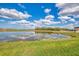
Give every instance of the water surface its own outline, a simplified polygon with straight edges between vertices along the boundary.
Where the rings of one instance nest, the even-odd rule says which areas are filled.
[[[37,40],[50,39],[56,39],[69,38],[69,36],[61,34],[52,34],[54,33],[50,34],[46,33],[41,33],[29,32],[0,32],[0,41],[5,41],[18,40]]]

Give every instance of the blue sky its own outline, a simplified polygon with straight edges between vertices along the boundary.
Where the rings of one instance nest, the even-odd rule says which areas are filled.
[[[54,27],[69,28],[71,29],[75,26],[79,26],[79,17],[78,13],[79,5],[78,3],[67,3],[63,4],[57,3],[0,3],[0,28],[9,28],[24,29],[29,29],[37,27]]]

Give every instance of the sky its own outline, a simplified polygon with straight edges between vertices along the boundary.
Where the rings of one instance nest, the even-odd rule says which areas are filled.
[[[57,27],[62,28],[66,28],[73,29],[74,27],[78,27],[79,25],[79,3],[0,3],[0,28],[4,28],[19,29],[35,29],[37,27],[50,27],[54,28]]]

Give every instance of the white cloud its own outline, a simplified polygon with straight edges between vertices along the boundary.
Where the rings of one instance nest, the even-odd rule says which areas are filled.
[[[68,8],[71,7],[69,8],[74,7],[79,5],[78,3],[58,3],[57,2],[56,7],[64,9],[64,8]]]
[[[48,25],[52,24],[52,21],[54,17],[53,15],[47,15],[47,17],[46,15],[44,19],[36,20],[34,21],[37,27],[38,24],[39,26]]]
[[[31,22],[29,21],[23,20],[19,20],[21,21],[11,21],[10,24],[16,24],[25,25],[29,25],[27,24],[31,25]]]
[[[60,19],[62,23],[66,23],[71,22],[71,23],[64,26],[66,28],[72,28],[73,29],[75,24],[78,24],[78,20],[77,22],[75,18],[79,18],[79,3],[61,3],[63,4],[59,3],[57,5],[56,3],[56,8],[57,6],[60,10],[58,14],[60,16],[58,18]],[[69,17],[69,16],[73,16],[74,17]]]
[[[38,21],[34,21],[35,25],[35,27],[41,27],[49,25],[52,23],[50,20],[45,20],[41,19]]]
[[[53,21],[49,20],[43,19],[45,20],[40,20],[42,24],[49,25],[53,23],[51,22]]]
[[[24,24],[29,23],[25,20],[21,20],[19,21],[15,21],[9,22],[12,24]]]
[[[25,20],[22,20],[18,21],[11,21],[7,23],[12,24],[23,26],[26,28],[30,27],[28,28],[34,28],[35,26],[34,27],[35,24],[29,21]]]
[[[78,25],[79,25],[79,21],[76,21],[75,24]]]
[[[64,3],[62,4],[56,4],[57,7],[60,8],[59,15],[65,15],[68,16],[66,15],[74,16],[79,14],[79,3]]]
[[[2,8],[0,10],[0,17],[6,18],[17,19],[26,19],[30,17],[31,17],[31,15],[27,13],[23,13],[18,11],[15,9]]]
[[[62,22],[58,21],[52,21],[52,24],[60,24]]]
[[[12,19],[12,18],[2,15],[0,15],[0,18],[11,19]]]
[[[71,17],[65,16],[61,16],[57,18],[64,20],[63,19],[67,20],[71,19]]]
[[[77,21],[73,18],[72,18],[68,21],[75,22]]]
[[[64,7],[66,3],[57,3],[56,6],[57,7],[60,9],[60,8],[64,8]]]
[[[74,16],[74,18],[79,18],[79,15],[75,15],[77,16]]]
[[[76,22],[76,20],[75,19],[68,16],[61,16],[57,17],[61,20],[61,23],[67,23],[68,21],[72,22]]]
[[[59,21],[55,22],[57,21],[45,20],[46,19],[43,20],[35,21],[35,25],[38,26],[42,27],[40,26],[46,26],[54,24],[60,24],[60,22]]]
[[[74,27],[75,25],[71,23],[69,24],[68,24],[60,26],[62,28],[74,29]]]
[[[44,19],[51,20],[55,17],[52,15],[48,15],[44,17],[46,18]]]
[[[24,9],[26,9],[26,8],[23,4],[19,3],[18,2],[18,6],[19,6]]]
[[[75,6],[77,7],[70,8],[66,8],[64,9],[60,12],[58,13],[64,15],[68,15],[73,16],[74,15],[78,15],[79,11],[79,6]]]
[[[42,21],[40,21],[44,19],[39,19],[41,20],[34,20],[35,27],[42,27],[43,25]]]
[[[34,21],[35,25],[35,27],[40,27],[47,26],[45,27],[55,24],[60,24],[62,22],[58,21],[54,21],[54,16],[52,15],[47,15],[47,17],[46,15],[44,19],[36,20]]]
[[[74,24],[69,24],[65,26],[68,28],[73,29],[74,29]]]
[[[50,13],[51,11],[51,9],[48,9],[48,8],[43,11],[46,13]]]
[[[69,22],[67,21],[71,19],[71,18],[67,16],[61,16],[57,17],[61,20],[61,24],[62,22],[63,24]]]

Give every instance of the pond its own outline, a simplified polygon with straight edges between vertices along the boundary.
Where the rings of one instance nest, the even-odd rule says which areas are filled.
[[[65,38],[63,39],[68,38],[71,37],[66,35],[60,34],[54,34],[42,33],[29,32],[0,32],[0,41],[6,41],[19,40],[36,40],[49,39],[60,39]]]

